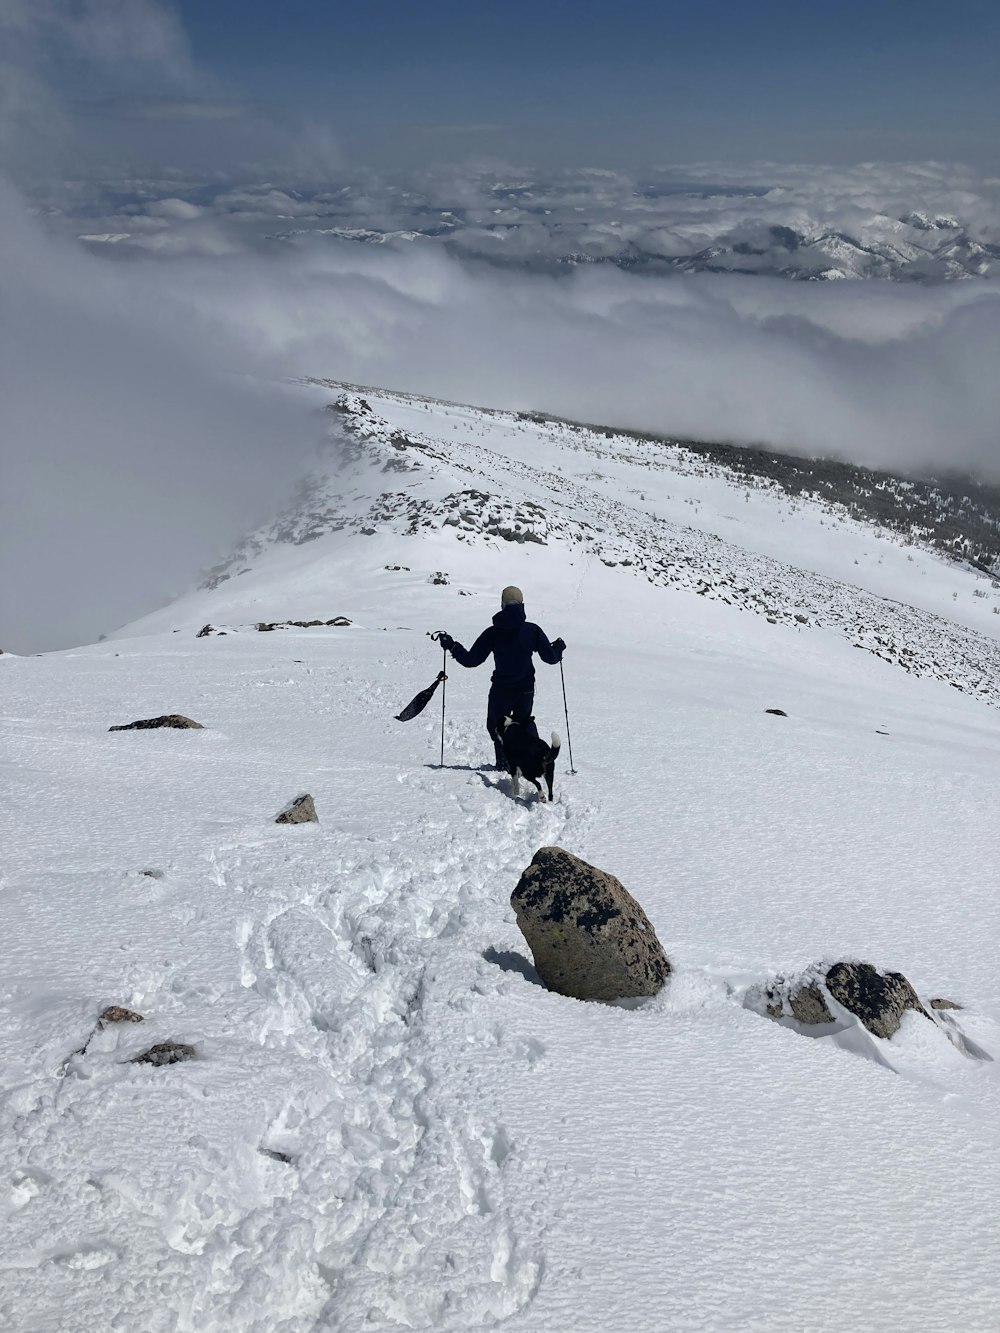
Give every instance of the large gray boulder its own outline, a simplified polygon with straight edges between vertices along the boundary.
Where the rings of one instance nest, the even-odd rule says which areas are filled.
[[[606,1001],[657,994],[668,978],[672,968],[643,909],[617,879],[558,847],[540,847],[522,875],[511,897],[518,924],[531,950],[537,972],[549,989],[576,999]]]
[[[887,1040],[899,1030],[904,1012],[912,1010],[930,1018],[910,982],[899,972],[882,972],[869,963],[858,961],[838,961],[831,965],[818,964],[799,976],[775,978],[758,992],[751,992],[747,997],[748,1007],[761,1008],[773,1019],[792,1018],[807,1027],[836,1022],[830,1003],[831,999],[855,1016],[870,1033]]]

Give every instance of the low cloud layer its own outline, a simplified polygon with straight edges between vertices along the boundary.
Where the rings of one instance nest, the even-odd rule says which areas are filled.
[[[274,256],[230,251],[221,256],[108,264],[44,233],[8,194],[3,200],[5,312],[0,360],[4,377],[3,558],[5,646],[43,648],[93,637],[185,587],[250,522],[274,512],[302,464],[305,441],[320,428],[281,378],[311,375],[407,389],[485,405],[552,411],[575,418],[696,438],[760,444],[906,471],[963,468],[1000,478],[996,423],[1000,417],[1000,289],[975,281],[927,287],[882,283],[815,284],[713,275],[643,279],[610,267],[581,267],[560,277],[502,270],[426,247],[372,247],[308,238]]]
[[[172,298],[244,342],[247,358],[290,374],[310,374],[404,388],[488,405],[549,410],[573,417],[705,439],[722,439],[912,471],[955,466],[1000,475],[997,427],[1000,392],[992,368],[1000,362],[1000,287],[984,281],[925,287],[881,283],[803,284],[772,279],[709,275],[655,279],[634,277],[610,267],[583,267],[557,278],[460,262],[439,250],[311,242],[276,262],[238,256],[197,275],[182,264],[172,266]]]
[[[282,388],[249,382],[222,344],[197,327],[197,314],[169,301],[166,269],[158,289],[129,281],[133,276],[44,236],[9,189],[0,188],[0,229],[4,237],[0,274],[4,297],[0,336],[0,646],[9,651],[37,651],[91,640],[188,588],[201,568],[228,549],[248,526],[270,515],[291,488],[318,427]]]

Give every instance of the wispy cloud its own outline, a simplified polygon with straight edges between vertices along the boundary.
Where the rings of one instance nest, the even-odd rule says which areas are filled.
[[[38,650],[87,640],[188,587],[200,568],[225,552],[248,524],[270,515],[277,498],[292,488],[313,425],[280,389],[244,378],[231,340],[219,341],[183,303],[156,309],[170,268],[150,261],[151,286],[128,266],[109,266],[43,234],[8,188],[0,184],[0,223],[5,239],[0,264],[5,316],[0,323],[0,389],[4,426],[0,448],[0,621],[7,650]]]
[[[256,108],[245,102],[176,97],[127,97],[82,108],[91,114],[98,114],[140,120],[183,120],[206,121],[239,119],[258,114]]]
[[[4,0],[0,9],[0,167],[21,180],[37,180],[51,174],[161,173],[167,168],[225,175],[263,173],[277,168],[308,174],[325,174],[340,161],[339,149],[329,127],[305,116],[246,101],[196,64],[176,10],[164,0]]]
[[[444,138],[457,138],[487,135],[501,133],[506,128],[502,123],[478,122],[467,123],[444,123],[416,124],[411,127],[422,134]]]
[[[163,91],[194,93],[199,77],[191,61],[187,39],[174,11],[155,0],[5,0],[0,10],[0,164],[21,172],[42,171],[50,164],[60,165],[82,146],[72,109],[72,102],[93,87],[126,91],[152,82]]]

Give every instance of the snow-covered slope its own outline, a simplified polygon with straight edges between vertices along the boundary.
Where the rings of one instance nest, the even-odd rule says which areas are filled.
[[[855,956],[904,971],[922,995],[954,998],[958,1028],[985,1053],[1000,1053],[996,807],[1000,789],[1000,676],[991,583],[935,554],[774,490],[744,491],[679,450],[417,399],[312,386],[339,436],[297,506],[194,592],[95,647],[30,659],[0,657],[6,708],[4,918],[0,1323],[15,1330],[508,1330],[991,1329],[1000,1319],[993,1255],[1000,1216],[1000,1087],[994,1063],[961,1053],[942,1022],[910,1013],[891,1042],[854,1031],[809,1040],[743,1007],[750,986],[821,958]],[[540,987],[507,900],[535,849],[554,842],[616,874],[646,908],[676,970],[661,996],[636,1008],[579,1004]],[[426,631],[442,627],[469,644],[512,581],[549,635],[562,635],[575,774],[564,744],[553,805],[511,800],[504,777],[484,770],[486,672],[449,671],[443,770],[438,702],[405,726],[392,716],[441,666]],[[565,729],[559,671],[539,666],[538,723]],[[176,710],[206,730],[107,733],[110,725]],[[195,1060],[154,1069],[129,1058],[165,1039],[194,1044]],[[310,790],[321,822],[292,828],[271,822],[286,800]],[[139,1010],[146,1022],[92,1031],[105,1004]],[[341,618],[352,623],[268,629],[255,625]]]
[[[338,385],[313,384],[340,422],[326,463],[305,484],[293,508],[210,574],[206,586],[218,592],[214,601],[184,599],[139,624],[140,631],[190,624],[207,610],[230,621],[257,607],[254,619],[287,616],[283,589],[276,604],[259,600],[259,579],[224,587],[227,580],[245,578],[264,554],[298,570],[299,586],[318,575],[322,583],[333,552],[356,551],[351,536],[454,537],[459,552],[471,545],[540,548],[534,555],[548,581],[554,553],[570,557],[581,581],[597,563],[670,590],[695,592],[785,625],[826,629],[917,674],[936,677],[996,704],[1000,697],[1000,585],[983,572],[971,571],[900,535],[853,520],[837,506],[788,497],[774,484],[754,486],[683,447],[525,414],[513,414],[376,391],[342,391]],[[298,608],[313,616],[323,611],[322,595]],[[285,545],[306,546],[301,555],[278,551]]]

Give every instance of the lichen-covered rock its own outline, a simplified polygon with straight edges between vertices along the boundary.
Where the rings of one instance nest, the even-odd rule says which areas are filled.
[[[324,620],[317,618],[309,620],[291,620],[283,622],[260,622],[256,624],[256,629],[260,632],[270,632],[287,628],[309,628],[327,626],[344,627],[353,624],[350,619],[342,615]]]
[[[99,1019],[99,1025],[103,1026],[108,1024],[123,1023],[140,1023],[144,1021],[143,1016],[122,1006],[113,1005],[105,1008],[102,1012]]]
[[[164,1042],[155,1044],[146,1051],[132,1059],[130,1063],[144,1063],[159,1067],[194,1058],[196,1054],[195,1048],[189,1044],[174,1042]]]
[[[312,796],[308,794],[302,794],[289,803],[276,817],[275,822],[279,824],[295,824],[303,822],[319,822]]]
[[[668,978],[672,968],[643,909],[616,878],[557,847],[539,848],[510,898],[519,926],[531,950],[537,971],[548,989],[577,999],[606,1001],[657,994]]]
[[[839,961],[831,965],[819,964],[796,976],[780,976],[760,987],[752,988],[746,997],[745,1004],[777,1020],[791,1018],[808,1027],[835,1022],[834,1001],[852,1014],[875,1036],[888,1039],[898,1031],[904,1013],[909,1009],[929,1017],[916,992],[905,976],[897,972],[881,972],[871,964],[857,961]]]
[[[838,962],[828,969],[826,976],[826,985],[832,997],[857,1017],[870,1032],[879,1037],[890,1038],[899,1029],[904,1012],[911,1009],[929,1018],[914,989],[905,976],[897,972],[880,973],[873,965],[861,962]]]
[[[818,1024],[833,1021],[819,985],[803,985],[789,996],[789,1005],[792,1015],[796,1020],[805,1024]]]
[[[114,732],[126,730],[164,728],[191,729],[204,729],[203,725],[191,719],[179,714],[173,714],[138,720],[127,724],[111,726],[108,731]]]

